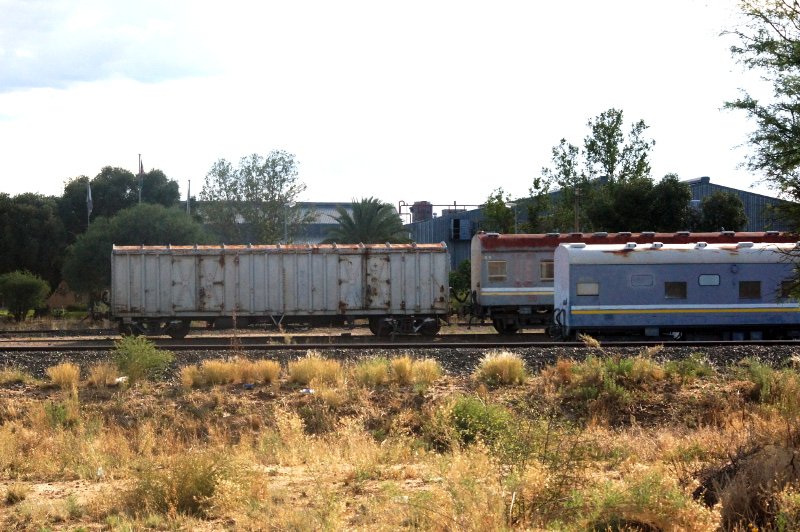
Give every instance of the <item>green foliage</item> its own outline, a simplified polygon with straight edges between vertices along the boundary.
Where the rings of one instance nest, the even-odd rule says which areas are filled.
[[[777,370],[753,358],[740,362],[744,369],[744,377],[753,383],[751,394],[752,398],[762,403],[776,407],[780,412],[793,418],[800,415],[800,374],[795,369],[787,368]]]
[[[301,229],[314,219],[314,213],[304,211],[296,202],[300,194],[307,188],[299,179],[297,165],[293,154],[280,150],[273,150],[265,157],[255,154],[241,158],[237,168],[224,159],[217,160],[209,171],[199,197],[203,204],[199,207],[212,229],[222,242],[231,244],[291,242]],[[245,223],[239,223],[240,217]]]
[[[26,318],[28,311],[43,306],[46,299],[50,292],[50,288],[46,281],[29,272],[21,271],[16,271],[0,275],[0,296],[14,318],[18,323]]]
[[[703,231],[719,231],[723,230],[738,231],[743,229],[747,222],[743,201],[733,193],[717,191],[702,200],[700,208],[700,226],[692,229]]]
[[[483,214],[482,229],[486,231],[502,233],[516,233],[516,213],[515,208],[510,205],[511,199],[502,188],[498,188],[490,194],[482,208]]]
[[[457,267],[449,273],[449,284],[454,294],[460,301],[464,301],[471,289],[471,263],[469,259],[467,259],[459,263]]]
[[[111,219],[101,217],[93,221],[88,231],[78,237],[77,241],[68,249],[68,255],[64,265],[64,276],[72,289],[79,292],[95,293],[101,291],[110,285],[110,258],[113,244],[122,245],[164,245],[168,244],[181,245],[206,242],[207,238],[202,226],[180,209],[169,209],[159,205],[144,203],[121,211]]]
[[[143,337],[125,336],[116,342],[113,357],[120,373],[128,377],[130,384],[145,379],[153,380],[164,374],[174,359],[172,352],[159,350],[154,343]]]
[[[688,358],[666,361],[664,368],[667,376],[678,379],[682,382],[691,382],[695,380],[714,375],[715,370],[706,357],[699,353],[692,353]]]
[[[87,183],[91,185],[92,197],[92,220],[101,217],[110,218],[125,209],[135,206],[139,201],[139,177],[125,169],[106,166],[92,180],[85,176],[79,176],[66,183],[63,194],[59,201],[59,210],[60,216],[69,235],[69,242],[73,242],[77,236],[87,230]],[[170,207],[176,206],[180,200],[178,183],[167,178],[161,170],[152,170],[142,175],[142,203],[150,203]]]
[[[508,432],[512,422],[512,417],[509,411],[500,405],[490,404],[475,396],[464,396],[456,399],[451,412],[451,421],[461,442],[466,445],[481,441],[490,446],[498,442]]]
[[[330,230],[324,243],[356,244],[361,243],[400,243],[409,242],[407,231],[403,227],[402,220],[393,205],[383,202],[376,198],[370,197],[352,201],[352,214],[342,207],[337,207],[337,214],[336,218],[338,225]]]
[[[529,220],[524,229],[539,231],[597,230],[612,231],[671,231],[687,229],[689,224],[691,192],[687,184],[680,183],[676,175],[670,174],[656,185],[650,174],[650,152],[655,142],[644,137],[648,126],[641,120],[634,123],[625,135],[623,127],[623,111],[611,108],[587,123],[590,130],[581,148],[562,139],[552,150],[552,167],[542,169],[541,176],[536,177],[530,190],[531,198],[527,203]]]
[[[666,376],[663,368],[648,358],[640,356],[634,357],[616,357],[604,359],[589,355],[582,363],[569,366],[569,374],[563,384],[562,392],[568,397],[584,401],[595,402],[610,408],[627,405],[636,393],[647,388],[657,381],[661,381]]]
[[[0,192],[0,269],[0,274],[18,270],[29,271],[47,280],[51,286],[56,286],[61,278],[61,269],[66,241],[66,234],[58,213],[57,198],[28,193],[12,197]]]
[[[48,424],[52,429],[67,428],[75,426],[78,421],[79,407],[75,400],[71,399],[70,400],[58,402],[48,401],[44,406],[44,410],[45,418]]]
[[[583,522],[585,530],[661,530],[674,528],[676,515],[680,515],[682,510],[693,503],[675,482],[658,472],[648,472],[644,474],[635,474],[621,484],[608,482],[599,484],[592,490],[574,491],[567,506],[578,515],[578,522]]]
[[[796,2],[763,2],[756,0],[742,0],[740,7],[746,21],[730,33],[739,40],[731,48],[732,54],[746,67],[755,71],[772,86],[772,96],[759,100],[745,93],[740,98],[725,103],[726,108],[742,111],[755,122],[756,128],[748,138],[753,151],[747,160],[747,167],[752,171],[762,174],[766,182],[793,201],[800,200],[800,151],[796,150],[800,142],[800,130],[797,126],[797,117],[800,113],[800,32],[800,5]]]

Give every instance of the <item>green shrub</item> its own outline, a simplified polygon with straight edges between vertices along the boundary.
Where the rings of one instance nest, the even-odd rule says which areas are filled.
[[[0,275],[0,295],[16,322],[24,321],[29,310],[42,307],[50,291],[48,283],[39,277],[27,271],[16,271]]]
[[[130,383],[146,379],[154,379],[163,374],[175,358],[171,352],[159,350],[154,343],[143,337],[126,336],[116,342],[114,353],[114,360],[121,374],[128,377]]]
[[[509,411],[500,405],[489,404],[474,396],[464,396],[457,399],[452,408],[451,418],[454,427],[462,443],[468,445],[480,440],[491,446],[499,441],[507,432],[511,426],[512,417]]]
[[[699,353],[692,353],[688,358],[677,360],[670,360],[665,365],[665,370],[668,376],[679,379],[682,382],[691,382],[697,379],[712,376],[715,371],[714,367],[710,364],[706,357]]]

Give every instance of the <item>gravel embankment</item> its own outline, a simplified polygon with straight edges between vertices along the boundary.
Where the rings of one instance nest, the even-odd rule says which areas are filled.
[[[725,366],[749,357],[755,357],[776,367],[785,365],[788,359],[794,355],[800,356],[800,349],[789,346],[771,347],[758,346],[692,347],[670,344],[654,356],[661,361],[682,359],[694,353],[702,353],[716,366]],[[416,357],[430,357],[439,360],[446,372],[457,375],[470,373],[487,352],[487,348],[462,349],[422,348],[412,349],[408,348],[394,351],[359,349],[330,349],[323,352],[323,356],[346,360],[357,360],[369,356],[382,356],[391,357],[406,354]],[[111,352],[0,352],[0,366],[17,366],[39,378],[44,377],[46,368],[64,362],[73,362],[85,369],[97,362],[110,360]],[[523,357],[531,371],[537,371],[561,358],[582,359],[591,354],[602,356],[634,356],[642,351],[638,348],[603,348],[602,353],[595,349],[570,347],[549,347],[545,348],[527,347],[506,349]],[[195,364],[205,359],[231,356],[230,349],[218,352],[208,351],[183,351],[175,353],[174,369],[189,364]],[[250,358],[271,358],[285,363],[303,355],[297,351],[272,351],[247,351],[245,355]]]

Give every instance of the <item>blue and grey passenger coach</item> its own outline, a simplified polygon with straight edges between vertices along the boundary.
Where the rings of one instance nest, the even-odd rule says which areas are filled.
[[[470,313],[475,319],[490,319],[496,330],[502,334],[510,334],[527,327],[544,327],[552,321],[553,301],[553,283],[556,270],[554,266],[554,251],[561,244],[579,242],[587,244],[625,244],[629,242],[644,244],[659,242],[666,244],[687,244],[701,241],[711,244],[745,242],[796,243],[797,235],[775,231],[759,232],[737,232],[729,231],[698,233],[680,231],[671,233],[642,232],[638,233],[622,232],[519,234],[479,233],[473,237],[471,244],[471,290]]]
[[[800,252],[798,245],[744,242],[732,244],[710,244],[703,242],[693,244],[631,243],[621,245],[587,245],[583,243],[562,244],[555,250],[554,315],[553,331],[556,336],[571,338],[579,333],[606,334],[634,333],[653,337],[747,339],[800,336],[800,304],[790,296],[795,271],[792,259]]]

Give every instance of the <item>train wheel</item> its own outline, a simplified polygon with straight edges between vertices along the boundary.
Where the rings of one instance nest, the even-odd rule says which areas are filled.
[[[179,340],[185,338],[188,333],[190,329],[190,322],[186,320],[182,320],[179,322],[175,322],[169,325],[167,333],[173,339]]]
[[[419,330],[419,333],[424,336],[433,336],[437,335],[440,329],[440,324],[438,318],[429,318],[424,321]]]
[[[493,319],[493,325],[497,332],[501,334],[515,334],[518,332],[519,328],[517,324],[510,324],[506,323],[501,319]]]
[[[385,317],[369,317],[369,327],[370,331],[376,336],[381,337],[389,336],[391,332],[391,325],[387,321]]]

